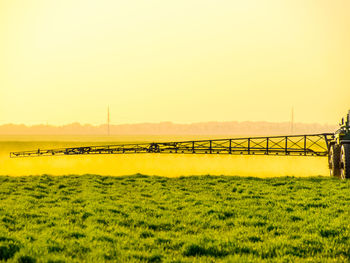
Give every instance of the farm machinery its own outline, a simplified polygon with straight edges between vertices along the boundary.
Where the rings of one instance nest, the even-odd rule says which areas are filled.
[[[335,133],[328,147],[329,151],[328,158],[330,171],[332,176],[336,176],[345,179],[350,179],[350,109],[347,116],[341,120],[340,127]]]
[[[331,175],[345,179],[350,179],[350,109],[347,115],[341,122],[339,130],[334,133],[329,133],[281,136],[256,137],[220,139],[201,140],[170,142],[161,142],[141,143],[74,147],[53,149],[13,152],[9,153],[11,158],[48,156],[71,155],[108,154],[139,154],[143,153],[174,154],[219,154],[242,155],[269,155],[292,156],[305,156],[328,157],[328,161]]]

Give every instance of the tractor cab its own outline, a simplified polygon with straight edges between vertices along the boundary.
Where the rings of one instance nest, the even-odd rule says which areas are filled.
[[[343,117],[341,121],[339,124],[340,128],[335,132],[335,140],[337,144],[341,144],[341,142],[345,140],[345,141],[350,140],[350,109],[346,117],[344,119]]]

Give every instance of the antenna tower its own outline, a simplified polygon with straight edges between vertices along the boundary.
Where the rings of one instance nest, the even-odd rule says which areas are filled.
[[[291,114],[291,134],[294,134],[294,107],[292,107]]]
[[[107,130],[108,137],[110,134],[110,112],[109,107],[108,105],[107,114],[107,126],[108,132]]]

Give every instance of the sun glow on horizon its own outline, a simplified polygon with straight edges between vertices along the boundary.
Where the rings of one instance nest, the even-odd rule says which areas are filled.
[[[9,123],[39,124],[44,123],[59,125],[76,122],[96,124],[105,123],[107,104],[111,107],[112,120],[113,124],[169,121],[177,123],[216,121],[267,121],[278,122],[289,121],[291,107],[294,106],[296,121],[336,124],[349,108],[350,85],[350,34],[350,1],[300,1],[251,0],[243,1],[158,1],[108,1],[66,1],[41,0],[25,1],[13,0],[0,3],[0,100],[0,124]]]

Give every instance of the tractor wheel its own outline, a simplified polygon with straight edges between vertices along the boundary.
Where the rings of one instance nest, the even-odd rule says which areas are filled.
[[[341,178],[344,179],[349,179],[350,177],[350,144],[343,144],[341,148]]]
[[[341,173],[340,168],[340,160],[341,150],[341,146],[337,144],[332,144],[334,145],[331,145],[328,158],[329,158],[329,161],[330,175],[336,177],[340,177]]]

